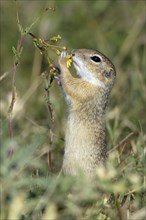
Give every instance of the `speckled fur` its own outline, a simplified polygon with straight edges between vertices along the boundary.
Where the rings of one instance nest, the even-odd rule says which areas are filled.
[[[75,67],[81,71],[79,74],[81,78],[76,78],[71,75],[70,72],[66,66],[67,54],[63,53],[59,59],[62,75],[62,83],[63,89],[67,97],[67,101],[69,110],[65,139],[65,152],[63,162],[63,170],[64,174],[75,175],[79,172],[83,172],[87,176],[91,176],[95,174],[95,170],[97,166],[104,165],[106,161],[107,155],[106,133],[105,126],[105,113],[109,98],[109,95],[114,83],[115,75],[115,69],[113,65],[108,58],[107,59],[104,55],[97,51],[84,49],[74,50],[73,52]],[[76,64],[81,64],[85,66],[89,73],[93,74],[93,78],[91,82],[83,78],[84,78],[84,72],[78,68],[77,68]],[[94,55],[100,55],[103,63],[97,65],[96,63],[90,62],[89,58]],[[108,71],[112,69],[111,78],[107,79],[104,76],[104,71]],[[96,86],[94,83],[94,78],[100,80]],[[100,85],[102,81],[104,86]],[[77,63],[79,58],[80,62]]]

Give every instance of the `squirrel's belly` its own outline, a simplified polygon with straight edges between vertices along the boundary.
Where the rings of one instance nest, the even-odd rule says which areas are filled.
[[[87,155],[86,153],[78,154],[77,155],[77,151],[75,154],[70,152],[71,153],[65,152],[63,163],[63,170],[64,174],[75,175],[81,173],[85,174],[87,176],[93,175],[96,171],[96,169],[99,164],[99,159],[94,157],[96,156],[94,155]],[[100,159],[100,165],[101,163],[101,157]]]
[[[63,170],[64,174],[75,175],[79,172],[82,172],[87,176],[93,175],[96,171],[97,166],[102,165],[105,163],[106,155],[106,147],[104,129],[101,129],[100,125],[99,125],[98,121],[93,124],[88,126],[88,123],[84,123],[78,120],[78,118],[72,117],[71,118],[71,114],[67,125],[66,131],[65,144],[65,152],[63,162]]]
[[[87,141],[85,136],[85,140],[80,137],[76,137],[72,135],[70,139],[69,137],[69,141],[67,140],[66,142],[64,158],[63,163],[63,170],[64,174],[75,175],[79,173],[83,173],[87,176],[94,175],[97,167],[104,164],[105,163],[106,155],[106,146],[93,145],[92,143]],[[104,151],[104,155],[103,153]]]

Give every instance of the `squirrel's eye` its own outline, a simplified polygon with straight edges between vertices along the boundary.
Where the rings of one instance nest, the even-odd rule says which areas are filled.
[[[92,58],[91,56],[91,60],[94,60],[92,61],[99,63],[97,62],[101,62],[101,58],[97,56],[93,56]]]

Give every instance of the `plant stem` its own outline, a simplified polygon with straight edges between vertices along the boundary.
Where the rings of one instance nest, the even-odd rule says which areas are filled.
[[[18,59],[14,60],[13,68],[12,83],[12,93],[10,105],[9,110],[9,128],[10,138],[12,142],[14,134],[13,129],[13,122],[12,124],[13,118],[13,111],[16,97],[15,90],[15,86],[16,76],[17,68],[19,63],[19,59],[17,60]],[[17,54],[19,54],[22,46],[23,41],[23,37],[25,37],[21,35],[17,43]],[[14,147],[15,146],[11,145],[8,150],[8,157],[10,157],[11,158],[14,152]]]

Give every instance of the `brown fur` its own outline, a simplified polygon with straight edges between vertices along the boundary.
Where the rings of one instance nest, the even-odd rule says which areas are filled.
[[[60,66],[62,75],[62,86],[65,93],[67,97],[67,101],[69,109],[69,114],[67,124],[65,139],[65,152],[63,162],[63,172],[66,174],[74,175],[78,174],[80,170],[87,176],[94,175],[96,166],[105,164],[107,156],[106,134],[105,127],[105,112],[109,97],[110,92],[114,82],[115,76],[115,69],[112,63],[104,55],[97,51],[85,49],[81,49],[73,51],[73,56],[75,56],[75,63],[79,59],[81,62],[94,77],[96,82],[96,78],[104,83],[104,87],[102,87],[95,85],[89,81],[81,78],[76,78],[72,76],[69,70],[66,65],[67,59],[67,54],[64,53],[59,59]],[[103,61],[99,64],[94,63],[89,57],[99,54]],[[111,77],[107,79],[104,75],[104,71],[111,71],[112,69]]]

